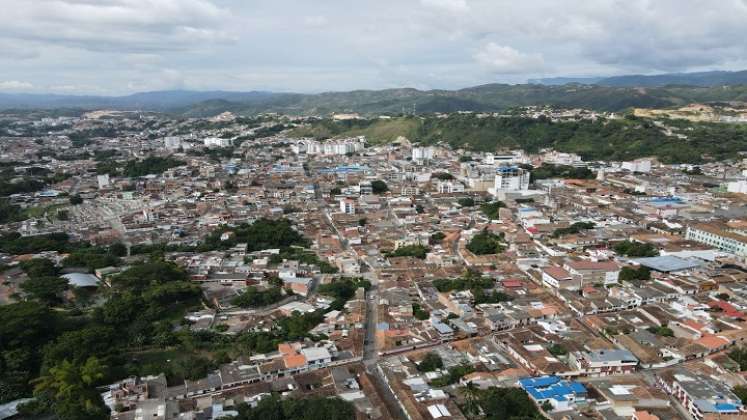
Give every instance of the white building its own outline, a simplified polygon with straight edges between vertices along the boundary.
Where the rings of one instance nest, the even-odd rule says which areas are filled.
[[[233,140],[229,139],[213,137],[209,137],[204,139],[204,145],[207,147],[231,147],[233,144]]]
[[[110,185],[110,179],[109,174],[102,174],[104,175],[99,175],[97,176],[98,188],[100,189],[104,189],[109,187]]]
[[[461,182],[449,180],[440,180],[437,184],[437,188],[438,192],[442,194],[455,193],[459,193],[464,192],[465,189],[463,184]]]
[[[432,160],[434,156],[434,149],[431,147],[414,147],[412,150],[412,160],[418,162],[426,160]]]
[[[494,195],[498,195],[499,193],[523,191],[527,191],[529,189],[530,177],[530,172],[515,166],[509,166],[507,167],[500,167],[496,169],[493,188],[489,189],[489,192]]]
[[[340,208],[340,212],[347,214],[355,214],[356,212],[356,201],[352,199],[348,198],[342,198],[339,202]]]
[[[736,181],[727,183],[727,192],[734,193],[736,193],[747,194],[747,180],[738,180],[740,181]]]
[[[651,161],[647,159],[640,159],[621,163],[623,169],[633,172],[648,173],[651,171]]]
[[[183,146],[182,145],[182,140],[180,137],[176,136],[167,136],[169,137],[164,137],[164,144],[166,148],[170,150],[174,150],[178,149]]]

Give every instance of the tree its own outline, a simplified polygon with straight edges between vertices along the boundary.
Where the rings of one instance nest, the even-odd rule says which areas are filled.
[[[337,187],[333,187],[330,191],[330,195],[334,196],[339,195],[342,193],[341,188]]]
[[[45,276],[41,277],[31,277],[20,285],[21,289],[32,298],[51,306],[61,301],[61,295],[69,286],[68,280],[60,277],[50,276]]]
[[[428,352],[417,366],[417,370],[421,372],[428,372],[441,369],[443,368],[443,362],[439,354],[434,352]]]
[[[635,268],[628,266],[626,266],[621,269],[619,276],[619,281],[639,282],[647,280],[650,280],[650,269],[644,266],[642,266]]]
[[[747,386],[740,385],[736,385],[732,390],[740,399],[743,404],[747,404]]]
[[[429,244],[431,245],[435,245],[441,243],[446,236],[443,232],[434,232],[429,238]]]
[[[362,227],[365,227],[367,224],[367,218],[362,218],[358,220],[358,225]]]
[[[419,244],[417,245],[412,245],[400,246],[395,250],[386,254],[387,257],[414,257],[420,259],[425,259],[430,248]]]
[[[630,257],[653,257],[659,255],[659,251],[651,244],[625,240],[616,244],[613,249],[616,253]]]
[[[471,197],[464,197],[459,199],[458,199],[457,203],[462,207],[471,207],[475,206],[475,202],[473,198]]]
[[[481,212],[487,217],[492,220],[499,218],[499,213],[500,209],[505,207],[504,203],[500,201],[495,201],[483,204],[480,207]]]
[[[64,360],[61,364],[50,368],[48,374],[39,378],[34,389],[35,396],[48,396],[52,403],[52,407],[54,412],[60,420],[99,420],[109,418],[109,409],[104,403],[99,393],[95,388],[105,376],[106,367],[101,364],[95,357],[91,357],[80,366]]]
[[[466,245],[468,250],[476,255],[498,254],[503,252],[505,248],[502,243],[502,234],[499,236],[491,233],[486,230],[484,230],[473,236],[469,243]]]
[[[372,192],[375,194],[382,194],[388,191],[388,186],[384,181],[380,180],[375,180],[371,182]]]
[[[460,391],[465,401],[464,412],[469,416],[474,416],[478,414],[480,410],[479,403],[480,391],[478,387],[470,380]]]
[[[70,196],[69,201],[71,205],[78,205],[83,203],[83,198],[79,195],[78,194]]]

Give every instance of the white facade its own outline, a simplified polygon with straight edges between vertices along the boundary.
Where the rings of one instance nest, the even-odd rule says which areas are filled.
[[[415,161],[431,160],[434,156],[434,151],[432,147],[414,147],[412,150],[412,160]]]
[[[179,149],[182,145],[182,140],[180,137],[174,136],[164,137],[164,144],[167,149],[174,150]]]
[[[651,171],[651,161],[647,159],[640,159],[638,160],[630,161],[622,163],[622,169],[624,169],[633,172],[647,173]]]
[[[207,147],[229,147],[233,145],[233,139],[228,139],[213,137],[209,137],[204,139],[204,145]]]
[[[496,169],[496,174],[494,180],[494,186],[488,191],[495,195],[502,192],[525,191],[529,190],[530,177],[530,173],[522,168],[514,167],[502,167]]]
[[[317,141],[306,139],[298,141],[291,146],[294,153],[299,154],[332,156],[333,155],[344,155],[352,153],[357,153],[363,151],[365,147],[365,137],[361,137],[327,141],[322,143]]]
[[[741,181],[729,182],[727,185],[727,192],[734,193],[736,193],[747,194],[747,180],[739,180]]]
[[[110,183],[110,178],[108,174],[104,174],[102,175],[98,175],[97,177],[98,187],[99,189],[103,189],[109,187]]]

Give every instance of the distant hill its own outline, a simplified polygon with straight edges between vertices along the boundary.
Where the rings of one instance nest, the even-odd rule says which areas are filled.
[[[549,84],[524,84],[520,85],[490,84],[455,90],[420,90],[409,88],[307,94],[262,92],[192,91],[182,90],[147,92],[117,97],[26,94],[0,94],[0,109],[56,109],[60,108],[97,109],[101,108],[166,112],[186,116],[211,116],[227,111],[248,115],[266,112],[275,112],[296,115],[326,115],[336,112],[356,112],[367,115],[386,114],[398,114],[403,111],[421,113],[465,111],[493,112],[521,106],[544,105],[573,108],[585,108],[603,111],[621,111],[631,107],[656,108],[685,105],[693,102],[730,101],[747,101],[747,71],[739,72],[716,72],[646,76],[624,76],[602,79],[583,79],[589,83],[580,83],[580,79],[547,79]]]
[[[579,84],[621,87],[661,87],[673,85],[704,87],[747,84],[747,70],[742,71],[716,71],[685,73],[675,73],[652,75],[628,75],[609,77],[591,77],[579,78],[563,77],[536,79],[530,80],[531,83],[553,86],[575,83]]]

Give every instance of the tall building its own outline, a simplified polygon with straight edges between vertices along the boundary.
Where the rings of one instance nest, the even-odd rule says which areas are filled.
[[[412,160],[417,162],[427,160],[433,159],[434,155],[434,151],[432,147],[414,147],[412,150]]]
[[[721,226],[715,223],[704,223],[687,226],[686,239],[705,244],[726,252],[747,258],[747,232],[736,229],[732,229],[727,226]]]
[[[493,195],[504,192],[525,191],[529,189],[530,177],[530,172],[516,166],[509,166],[505,167],[497,167],[494,182],[494,187],[489,190]]]
[[[98,188],[100,189],[104,189],[110,186],[110,179],[109,174],[102,174],[104,175],[99,175],[97,176]]]

